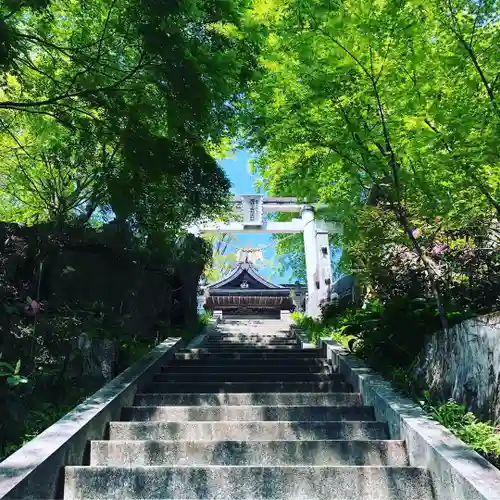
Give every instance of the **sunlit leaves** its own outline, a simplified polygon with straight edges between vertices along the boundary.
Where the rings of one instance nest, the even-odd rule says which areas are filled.
[[[175,3],[165,0],[53,0],[49,2],[13,2],[13,12],[6,19],[9,37],[5,42],[10,57],[4,62],[0,94],[0,121],[4,159],[2,168],[5,190],[1,201],[3,218],[20,221],[51,220],[62,217],[69,220],[80,215],[79,211],[90,202],[131,225],[138,234],[156,233],[165,230],[171,236],[202,214],[209,215],[221,210],[226,200],[230,184],[212,157],[227,153],[230,119],[235,114],[235,105],[257,65],[257,34],[249,30],[253,20],[246,15],[247,0],[218,1],[188,0]],[[53,173],[40,158],[65,154],[69,160],[56,173],[64,179],[65,188],[52,182]],[[83,182],[87,191],[78,196],[80,171],[85,178],[90,175],[93,182]]]
[[[316,2],[307,0],[283,0],[279,5],[279,15],[273,15],[263,2],[255,2],[255,14],[268,29],[268,38],[262,58],[266,71],[259,82],[253,86],[242,120],[246,142],[260,154],[256,164],[271,195],[293,195],[308,199],[321,199],[329,204],[331,216],[339,218],[346,228],[343,239],[345,256],[365,237],[359,223],[368,201],[405,215],[400,224],[417,225],[422,221],[441,215],[449,227],[457,227],[481,215],[500,213],[498,137],[500,123],[496,103],[496,93],[500,69],[498,52],[492,48],[500,36],[497,2],[448,1],[430,2],[419,0],[407,2],[373,1]],[[393,229],[395,239],[399,233],[397,222]],[[403,226],[403,240],[408,232]]]

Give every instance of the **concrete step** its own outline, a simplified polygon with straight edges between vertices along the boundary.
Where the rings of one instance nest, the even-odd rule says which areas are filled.
[[[239,344],[233,343],[232,345],[211,343],[212,344],[202,344],[198,347],[211,351],[224,352],[236,352],[249,353],[247,352],[265,353],[270,352],[276,355],[281,355],[284,351],[287,356],[290,356],[303,349],[298,345],[290,345],[258,344]],[[274,352],[278,350],[278,353]]]
[[[285,330],[271,330],[263,328],[243,329],[237,329],[233,328],[227,329],[220,329],[220,327],[217,331],[209,333],[208,336],[213,337],[248,337],[271,338],[296,338],[295,334],[289,331]]]
[[[395,440],[365,441],[235,441],[185,441],[181,442],[167,441],[91,441],[90,465],[99,466],[187,465],[246,465],[271,466],[294,465],[377,465],[408,466],[408,460],[404,442]]]
[[[204,339],[203,342],[203,346],[223,346],[221,347],[230,346],[228,347],[237,346],[246,346],[269,347],[298,347],[299,343],[295,340],[274,340],[270,341],[254,340],[237,339],[231,340],[208,340]]]
[[[211,340],[231,340],[238,339],[262,341],[297,341],[297,337],[294,335],[269,335],[247,334],[240,334],[231,333],[225,334],[206,335],[204,339]]]
[[[218,329],[233,328],[241,328],[245,329],[256,328],[265,328],[269,330],[289,330],[290,326],[289,322],[277,318],[275,319],[263,319],[261,320],[257,319],[253,320],[247,319],[238,320],[234,319],[224,319],[217,325]]]
[[[255,374],[259,373],[271,375],[277,373],[284,373],[289,372],[305,374],[310,373],[329,374],[333,372],[333,368],[325,362],[323,365],[317,364],[294,364],[286,363],[280,364],[274,363],[262,364],[241,362],[232,364],[215,364],[199,363],[196,361],[189,361],[183,364],[175,363],[162,367],[161,372],[168,374],[179,374],[183,373],[204,374],[215,374],[239,372],[240,373]]]
[[[202,345],[199,349],[207,350],[211,352],[218,351],[238,351],[245,352],[250,351],[263,352],[270,351],[278,353],[285,352],[287,355],[288,353],[303,349],[298,344],[290,345],[257,344],[249,343],[229,343],[222,345],[219,343],[215,343],[212,345]],[[193,352],[195,349],[191,349]]]
[[[238,339],[264,341],[291,341],[289,340],[297,341],[297,337],[294,335],[270,335],[248,334],[224,333],[218,334],[210,334],[205,336],[205,339],[210,340],[231,340]]]
[[[204,359],[208,357],[213,361],[226,358],[239,359],[274,359],[279,360],[322,357],[322,351],[318,349],[288,350],[274,350],[270,349],[262,350],[233,350],[197,349],[195,350],[184,350],[175,354],[175,359]]]
[[[135,405],[157,406],[168,405],[194,406],[235,405],[265,405],[276,406],[276,405],[295,406],[363,406],[361,394],[357,393],[292,393],[276,392],[274,393],[206,393],[202,394],[192,393],[188,394],[184,393],[138,393],[135,398]]]
[[[365,406],[360,407],[340,406],[334,407],[318,406],[314,407],[300,406],[244,406],[202,406],[198,407],[188,406],[141,406],[125,407],[122,411],[122,421],[175,421],[179,422],[192,421],[293,421],[358,421],[371,421],[375,420],[373,408]]]
[[[204,381],[182,382],[153,382],[146,386],[144,392],[162,393],[163,392],[210,393],[217,392],[233,393],[260,392],[348,392],[353,389],[344,381],[337,380],[335,381],[305,382],[289,381],[291,382],[283,381],[263,382],[259,381],[239,382],[226,382],[222,381],[218,382]]]
[[[178,353],[183,353],[192,354],[196,353],[213,355],[219,353],[224,353],[231,350],[231,354],[240,351],[244,353],[250,354],[254,352],[257,354],[270,354],[276,356],[284,355],[290,357],[307,357],[322,356],[324,352],[320,349],[303,349],[299,347],[291,346],[286,347],[276,346],[263,346],[247,345],[241,346],[239,345],[234,347],[207,347],[203,346],[198,348],[182,349]]]
[[[286,320],[276,318],[274,319],[266,319],[255,321],[251,323],[245,322],[234,322],[233,319],[223,319],[218,325],[219,328],[235,328],[235,327],[251,329],[252,328],[266,328],[270,331],[290,331],[290,322],[288,319]]]
[[[255,342],[260,343],[289,343],[298,342],[297,337],[293,336],[282,336],[260,335],[219,335],[215,336],[208,336],[203,339],[209,342],[247,342],[251,343]]]
[[[200,359],[179,359],[173,360],[166,365],[164,365],[166,369],[173,367],[192,367],[212,365],[213,366],[223,366],[228,367],[235,366],[237,367],[250,365],[262,367],[262,371],[270,371],[274,372],[276,370],[269,370],[270,367],[279,366],[286,366],[293,367],[293,371],[300,367],[323,366],[331,366],[329,362],[323,358],[315,357],[278,357],[280,356],[260,359],[256,358],[246,358],[240,359],[232,357],[216,358],[204,357]]]
[[[209,336],[246,336],[250,337],[255,336],[268,338],[285,338],[296,337],[296,334],[291,332],[288,330],[282,330],[261,328],[243,329],[232,328],[226,329],[228,328],[220,329],[214,332],[210,332]]]
[[[298,337],[287,335],[277,336],[271,335],[237,334],[226,334],[214,336],[205,337],[206,340],[216,342],[220,341],[224,341],[251,342],[274,343],[298,341]]]
[[[201,345],[202,347],[211,348],[218,348],[216,349],[229,348],[234,349],[243,347],[244,348],[252,347],[265,348],[296,348],[294,349],[300,348],[299,344],[293,341],[281,342],[267,342],[245,341],[203,341]]]
[[[318,381],[335,382],[339,384],[344,382],[344,377],[338,374],[326,373],[328,374],[314,373],[282,373],[278,370],[274,373],[255,373],[235,372],[215,373],[183,372],[179,373],[173,372],[166,372],[158,374],[154,377],[154,382],[157,383],[182,382],[182,383],[189,382],[207,381],[214,382],[273,382],[278,381],[295,382],[314,382]]]
[[[261,329],[258,329],[249,331],[235,330],[226,330],[215,333],[209,335],[210,338],[231,337],[256,338],[263,339],[285,339],[296,338],[296,335],[288,332],[271,332]]]
[[[273,440],[358,440],[389,439],[387,424],[382,422],[372,421],[365,422],[331,421],[251,421],[247,422],[237,421],[232,422],[226,421],[203,421],[201,422],[110,422],[109,435],[110,440],[215,440],[244,440],[248,441]]]
[[[221,334],[253,335],[285,336],[293,335],[293,332],[290,331],[289,327],[282,327],[278,326],[274,327],[264,326],[260,326],[254,325],[250,327],[241,327],[220,325],[215,331],[211,332],[212,335]]]
[[[209,333],[208,336],[213,337],[248,337],[271,338],[296,338],[296,334],[289,331],[281,330],[271,330],[262,328],[246,329],[220,329],[220,327],[217,331]]]
[[[286,321],[282,321],[277,319],[271,320],[272,319],[267,319],[262,321],[249,323],[248,320],[244,323],[243,322],[223,321],[218,323],[217,328],[218,331],[221,331],[229,329],[239,329],[244,330],[263,329],[268,331],[271,333],[282,333],[280,332],[290,333],[290,322]]]
[[[421,468],[409,467],[282,466],[267,467],[230,466],[195,467],[191,466],[93,467],[65,467],[65,500],[140,499],[203,499],[210,498],[214,500],[298,499],[321,500],[328,498],[340,500],[430,500],[434,498],[428,473]]]

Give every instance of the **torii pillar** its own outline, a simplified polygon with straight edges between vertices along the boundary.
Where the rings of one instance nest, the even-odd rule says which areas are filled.
[[[318,268],[319,286],[318,303],[327,302],[330,300],[332,284],[332,274],[331,256],[329,238],[329,231],[319,220],[316,229],[317,258]]]
[[[309,316],[316,317],[320,315],[319,300],[319,293],[320,285],[318,271],[318,256],[316,232],[316,223],[314,211],[314,207],[310,205],[306,205],[302,207],[300,212],[303,224],[304,249],[305,255],[308,296],[306,306],[306,311]]]

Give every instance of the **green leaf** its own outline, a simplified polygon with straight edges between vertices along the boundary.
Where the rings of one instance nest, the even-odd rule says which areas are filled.
[[[16,386],[19,385],[20,382],[18,377],[8,377],[7,379],[7,383],[12,386]]]
[[[7,368],[11,374],[15,372],[15,367],[11,364],[9,363],[4,361],[0,361],[0,368]]]

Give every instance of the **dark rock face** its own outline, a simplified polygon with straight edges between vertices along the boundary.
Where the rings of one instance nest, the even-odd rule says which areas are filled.
[[[51,224],[26,227],[0,222],[0,360],[14,364],[21,359],[22,374],[28,376],[29,382],[21,387],[8,388],[5,377],[0,377],[0,405],[12,408],[22,399],[21,413],[34,407],[29,400],[35,392],[50,402],[55,395],[70,401],[75,398],[62,394],[90,383],[86,393],[91,392],[123,370],[134,360],[148,352],[152,344],[161,339],[168,326],[188,329],[197,324],[197,290],[199,277],[205,264],[206,249],[202,240],[192,237],[181,240],[175,245],[145,249],[132,235],[117,224],[109,224],[98,230],[80,227],[68,227],[56,232]],[[2,425],[0,420],[0,458],[2,454]],[[13,420],[24,420],[23,415],[10,415]]]
[[[69,228],[62,233],[54,234],[52,226],[42,225],[27,227],[0,223],[0,261],[2,268],[0,276],[0,297],[2,301],[23,300],[25,295],[36,297],[39,286],[40,299],[47,301],[50,310],[73,305],[87,306],[101,304],[108,310],[120,310],[122,314],[130,315],[131,327],[146,326],[154,318],[165,316],[174,296],[173,290],[179,283],[184,290],[181,296],[194,294],[196,304],[196,291],[197,279],[204,266],[203,256],[196,257],[196,247],[202,247],[202,241],[194,239],[183,243],[166,255],[156,254],[139,249],[131,236],[105,226],[101,232],[80,228]],[[39,284],[40,265],[43,265]]]
[[[196,248],[203,244],[195,239],[181,245],[168,255],[154,254],[135,248],[132,237],[106,227],[100,232],[87,229],[69,228],[63,233],[55,235],[50,226],[19,227],[13,224],[0,224],[0,303],[0,326],[1,330],[0,349],[6,359],[10,349],[12,329],[25,322],[30,324],[29,312],[25,311],[28,297],[41,300],[43,310],[39,313],[40,331],[47,321],[70,311],[81,317],[82,325],[80,332],[99,338],[96,332],[86,331],[85,325],[101,318],[100,331],[108,330],[114,321],[124,339],[127,335],[151,336],[161,323],[190,327],[196,320],[197,283],[204,265],[203,252],[196,256]]]

